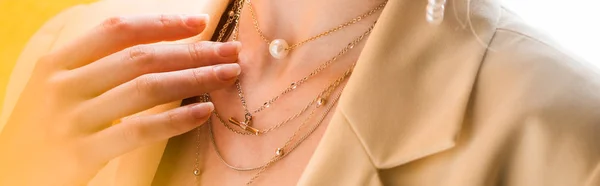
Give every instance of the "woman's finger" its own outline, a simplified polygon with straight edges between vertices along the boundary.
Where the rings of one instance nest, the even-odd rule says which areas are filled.
[[[207,103],[200,103],[177,108],[166,112],[154,115],[134,117],[124,120],[120,123],[89,136],[85,141],[83,147],[88,148],[82,151],[90,154],[85,155],[97,157],[104,160],[109,160],[119,156],[144,145],[166,139],[178,135],[182,134],[199,126],[205,122],[210,116],[214,108],[213,104],[209,102]]]
[[[147,16],[123,17],[117,17],[108,19],[103,23],[73,42],[58,50],[50,56],[56,64],[53,65],[63,68],[72,69],[80,67],[97,60],[105,56],[135,45],[163,41],[169,41],[192,37],[202,32],[206,26],[208,19],[208,15],[145,15]]]
[[[79,90],[83,90],[85,95],[95,96],[144,74],[173,71],[212,65],[226,63],[232,63],[236,61],[241,45],[239,42],[218,43],[210,42],[201,42],[189,44],[181,44],[139,45],[116,53],[101,59],[91,64],[74,70],[69,74],[70,78],[71,84],[76,86],[80,85]]]
[[[144,75],[110,90],[105,93],[82,104],[75,114],[79,117],[77,122],[87,125],[92,129],[105,127],[104,125],[116,119],[121,118],[154,107],[154,106],[179,100],[195,96],[232,85],[240,71],[240,66],[234,63],[184,70]]]

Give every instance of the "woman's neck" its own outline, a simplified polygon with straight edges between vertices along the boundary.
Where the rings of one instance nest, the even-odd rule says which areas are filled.
[[[278,39],[284,39],[291,45],[302,41],[349,21],[381,4],[385,0],[252,0],[251,4],[254,10],[260,29],[269,40]],[[250,73],[256,78],[279,78],[283,75],[298,72],[309,72],[323,62],[334,56],[341,49],[358,36],[368,29],[379,16],[379,12],[372,15],[355,24],[345,27],[338,31],[312,41],[291,50],[285,59],[275,59],[268,53],[268,44],[264,42],[256,31],[248,3],[245,3],[240,23],[240,39],[244,46],[242,53],[242,62],[252,66]]]
[[[257,14],[257,19],[261,25],[261,29],[269,36],[279,38],[287,38],[291,41],[299,41],[350,20],[383,2],[383,0],[251,0],[252,4]],[[249,11],[244,12],[249,14]]]

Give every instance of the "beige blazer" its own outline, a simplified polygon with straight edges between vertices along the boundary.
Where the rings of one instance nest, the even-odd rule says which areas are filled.
[[[431,26],[424,20],[426,0],[389,0],[360,57],[327,130],[299,181],[299,185],[345,185],[468,186],[501,185],[512,186],[600,186],[600,76],[593,68],[567,54],[539,33],[524,24],[495,0],[452,0],[447,5],[446,18],[441,26]],[[106,0],[93,4],[74,7],[62,13],[48,23],[35,35],[23,53],[11,78],[0,123],[4,123],[30,74],[36,60],[42,55],[62,45],[110,16],[156,13],[209,13],[212,20],[208,30],[193,40],[206,39],[214,32],[217,21],[227,5],[227,0]],[[167,142],[161,142],[132,152],[114,160],[91,181],[90,185],[150,185]],[[175,107],[180,103],[172,103],[148,112]]]

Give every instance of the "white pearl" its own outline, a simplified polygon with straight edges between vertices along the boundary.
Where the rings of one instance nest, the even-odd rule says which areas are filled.
[[[445,0],[428,0],[428,4],[446,4],[447,1]]]
[[[428,4],[426,8],[426,20],[430,23],[436,25],[440,25],[444,18],[444,15],[446,0],[428,0]]]
[[[286,50],[289,46],[287,42],[285,40],[281,39],[274,39],[269,45],[269,51],[272,56],[277,59],[282,59],[286,57],[289,51],[287,50]]]

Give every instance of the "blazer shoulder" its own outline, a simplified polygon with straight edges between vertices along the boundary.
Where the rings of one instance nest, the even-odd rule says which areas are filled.
[[[543,54],[557,54],[551,57],[565,62],[568,61],[585,65],[591,64],[590,63],[574,55],[568,50],[564,48],[557,42],[543,32],[527,24],[518,16],[510,10],[502,6],[501,16],[496,26],[496,29],[494,35],[488,46],[488,51],[496,53],[498,48],[502,48],[504,52],[511,52],[502,46],[521,44],[515,46],[526,46],[529,48],[522,48],[512,47],[512,50],[533,49],[537,51],[536,55],[549,56]],[[517,58],[520,56],[512,56]],[[563,58],[565,59],[558,59]]]
[[[516,142],[506,149],[515,149],[511,158],[516,160],[538,153],[535,158],[545,163],[540,174],[551,175],[571,175],[571,178],[563,177],[559,180],[549,177],[548,181],[564,181],[570,179],[574,183],[586,182],[582,185],[596,185],[600,179],[600,123],[600,75],[598,67],[571,54],[550,38],[530,27],[509,11],[503,9],[503,14],[482,61],[471,96],[473,118],[478,118],[476,125],[489,127],[499,130],[507,130],[511,138],[506,142]],[[572,163],[573,158],[581,164]]]
[[[528,26],[507,10],[504,10],[502,18],[481,64],[473,92],[476,100],[481,111],[488,113],[498,113],[501,108],[506,108],[505,112],[509,113],[516,122],[518,127],[530,127],[532,122],[541,124],[546,131],[553,131],[554,140],[566,140],[577,139],[582,143],[589,147],[592,162],[598,163],[600,159],[600,139],[598,134],[600,130],[600,71],[598,67],[571,54],[550,38]]]
[[[552,93],[556,96],[559,93],[565,93],[565,98],[579,95],[579,99],[588,99],[588,104],[596,104],[600,109],[600,67],[572,54],[567,50],[563,48],[559,44],[543,33],[529,26],[519,19],[516,15],[505,9],[500,20],[494,35],[490,42],[480,67],[479,80],[491,83],[504,83],[527,84],[530,88],[527,89],[543,90],[548,94]],[[556,99],[560,97],[554,97]]]

